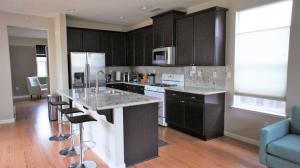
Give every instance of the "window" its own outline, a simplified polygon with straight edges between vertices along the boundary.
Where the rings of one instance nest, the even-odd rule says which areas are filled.
[[[281,115],[285,115],[285,97],[286,91],[287,69],[288,60],[289,40],[291,18],[292,6],[292,0],[287,0],[263,6],[237,12],[236,27],[235,75],[234,88],[235,86],[234,107],[263,112]]]
[[[47,77],[48,75],[47,61],[47,57],[46,46],[42,45],[37,45],[36,48],[36,53],[37,69],[37,76],[40,77]]]

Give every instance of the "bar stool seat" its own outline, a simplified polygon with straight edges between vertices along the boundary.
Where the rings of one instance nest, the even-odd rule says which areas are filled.
[[[59,101],[57,102],[50,102],[50,105],[55,106],[69,105],[70,104],[64,101]]]
[[[65,108],[67,109],[62,109],[61,111],[62,113],[67,115],[70,114],[79,113],[83,113],[83,111],[82,111],[77,108]]]
[[[84,156],[83,149],[83,126],[82,124],[86,122],[96,121],[98,121],[91,116],[89,115],[80,115],[78,116],[68,117],[68,120],[73,124],[79,124],[80,130],[80,161],[72,164],[68,167],[73,168],[96,168],[97,166],[95,162],[87,160],[83,161],[83,154]]]
[[[78,116],[68,117],[69,121],[73,124],[77,124],[87,122],[94,121],[98,121],[91,116],[89,115],[80,115]]]
[[[75,146],[74,137],[75,133],[74,135],[73,125],[71,122],[70,127],[70,142],[71,140],[70,146],[60,150],[59,153],[60,155],[68,157],[72,157],[80,155],[80,150],[79,146]],[[67,115],[71,115],[71,118],[73,114],[79,113],[83,113],[83,111],[82,111],[77,108],[65,108],[60,110],[61,113]],[[67,117],[68,119],[68,116]]]

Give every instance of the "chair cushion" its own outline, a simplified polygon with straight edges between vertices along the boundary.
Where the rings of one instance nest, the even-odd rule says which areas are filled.
[[[98,121],[91,116],[89,115],[80,115],[78,116],[72,116],[74,117],[67,116],[67,117],[71,123],[75,124],[87,122],[94,121]]]
[[[291,122],[291,133],[300,135],[300,106],[294,106],[293,109],[292,117]]]
[[[267,152],[271,155],[276,156],[283,159],[299,164],[300,164],[300,135],[290,134],[286,136],[268,144],[267,148]]]

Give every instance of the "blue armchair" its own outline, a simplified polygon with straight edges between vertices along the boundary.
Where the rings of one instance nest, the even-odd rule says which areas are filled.
[[[259,149],[260,157],[260,162],[265,165],[271,168],[300,168],[300,106],[294,106],[293,109],[293,113],[291,118],[275,123],[264,128],[261,130],[260,151]]]

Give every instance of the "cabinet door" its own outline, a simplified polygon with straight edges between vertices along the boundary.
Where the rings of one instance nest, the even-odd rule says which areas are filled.
[[[135,58],[135,66],[140,66],[144,65],[144,48],[143,31],[141,30],[137,30],[135,33],[134,44]]]
[[[126,65],[129,66],[134,66],[135,63],[134,60],[135,62],[134,58],[135,60],[134,55],[134,32],[129,32],[127,33],[126,46],[126,50],[127,48],[126,54],[127,52],[126,57]]]
[[[68,28],[67,31],[67,45],[68,51],[83,51],[82,40],[82,31],[83,30],[79,29]]]
[[[194,36],[193,27],[194,21],[193,17],[189,17],[178,20],[177,19],[176,26],[177,46],[177,51],[176,55],[177,61],[177,65],[183,66],[187,66],[192,65],[194,61],[193,58],[194,53],[193,48],[193,44],[194,44],[193,40]]]
[[[112,65],[117,66],[125,66],[126,64],[126,54],[125,41],[125,37],[123,33],[118,32],[114,32],[113,35],[113,51],[112,49],[113,54],[113,58]]]
[[[203,118],[203,103],[194,101],[185,101],[185,128],[190,131],[194,133],[199,135],[199,136],[203,135],[203,123],[204,125]]]
[[[112,64],[113,57],[112,55],[113,43],[113,39],[112,35],[113,36],[112,32],[104,31],[102,33],[102,37],[101,41],[102,43],[102,47],[101,51],[105,53],[105,58],[106,66],[111,66]]]
[[[163,21],[161,17],[157,18],[156,17],[153,21],[153,34],[154,44],[154,48],[158,48],[163,47],[163,30],[162,32],[163,26]]]
[[[91,52],[95,52],[99,51],[100,48],[99,43],[99,32],[95,30],[83,30],[83,50],[86,51]]]
[[[151,27],[144,29],[144,58],[145,66],[151,66],[152,64],[152,58],[153,42],[153,31],[152,27]]]
[[[209,12],[199,14],[194,16],[194,45],[195,65],[204,66],[214,65],[214,59],[215,55],[214,51],[215,27],[215,11],[207,11]]]
[[[163,22],[162,25],[162,30],[161,28],[162,34],[162,46],[166,47],[170,47],[175,46],[174,37],[175,34],[174,33],[175,30],[174,29],[175,24],[174,23],[174,18],[173,14],[168,14],[170,15],[163,16],[162,19],[163,19],[162,22]]]
[[[184,128],[184,101],[181,99],[176,99],[167,97],[166,102],[166,115],[167,123],[172,126],[172,125],[180,128]]]

